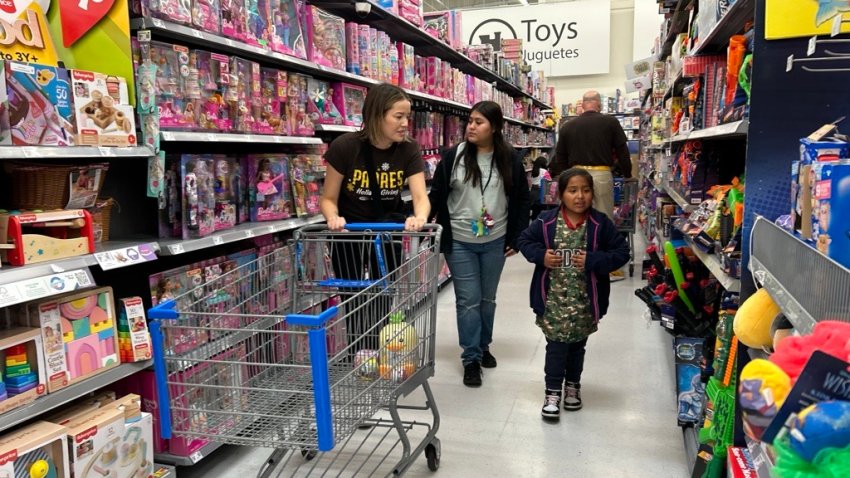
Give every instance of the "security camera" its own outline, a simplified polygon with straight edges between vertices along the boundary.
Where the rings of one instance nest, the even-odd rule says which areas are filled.
[[[364,18],[368,16],[371,11],[372,6],[370,2],[364,1],[355,1],[354,6],[355,4],[355,9],[356,13],[359,17]]]

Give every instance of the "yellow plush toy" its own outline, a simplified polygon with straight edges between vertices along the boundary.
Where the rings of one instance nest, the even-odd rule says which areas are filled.
[[[738,309],[733,324],[734,332],[740,342],[749,347],[758,349],[771,348],[773,344],[773,338],[771,328],[775,320],[781,315],[781,311],[765,289],[760,289],[747,299]]]
[[[381,378],[400,383],[410,377],[415,371],[419,360],[417,351],[418,341],[418,335],[415,329],[409,323],[405,322],[403,312],[392,313],[389,319],[390,323],[383,327],[380,333],[380,360],[379,371]]]
[[[759,440],[763,432],[770,424],[790,392],[791,388],[791,381],[789,377],[779,366],[765,359],[753,359],[741,371],[739,388],[739,404],[741,408],[744,432],[753,439]]]

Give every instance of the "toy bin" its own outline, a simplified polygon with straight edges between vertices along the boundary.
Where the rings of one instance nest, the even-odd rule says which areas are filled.
[[[103,186],[109,165],[105,163],[86,165],[52,165],[29,162],[9,162],[5,167],[10,176],[11,183],[16,185],[11,190],[9,206],[21,210],[42,210],[87,208],[95,206],[99,193]]]
[[[9,477],[35,477],[68,478],[72,477],[70,468],[68,449],[65,442],[67,431],[65,427],[42,421],[40,421],[26,427],[19,429],[0,438],[0,457],[4,457],[0,464],[0,476]]]
[[[22,327],[0,331],[0,372],[2,372],[2,381],[0,381],[0,413],[4,413],[32,402],[46,392],[45,370],[42,339],[38,329]]]

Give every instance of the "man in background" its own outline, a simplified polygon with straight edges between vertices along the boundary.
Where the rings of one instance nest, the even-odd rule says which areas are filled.
[[[583,114],[566,122],[560,130],[554,158],[550,170],[553,181],[564,170],[574,167],[586,169],[592,175],[594,182],[593,208],[604,213],[613,220],[614,197],[613,177],[615,171],[618,177],[630,178],[632,171],[631,159],[627,143],[627,138],[618,120],[612,116],[601,114],[601,97],[597,91],[591,90],[583,94],[582,103]],[[621,280],[625,278],[621,270],[611,274],[611,280]]]

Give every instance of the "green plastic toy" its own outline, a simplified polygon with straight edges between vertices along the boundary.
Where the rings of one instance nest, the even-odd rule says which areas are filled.
[[[672,272],[680,298],[690,311],[695,314],[697,312],[683,289],[681,285],[685,282],[685,278],[681,266],[678,261],[676,250],[671,241],[667,241],[664,245],[665,254],[669,263],[670,268]]]

